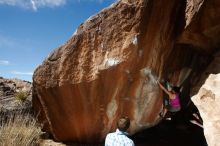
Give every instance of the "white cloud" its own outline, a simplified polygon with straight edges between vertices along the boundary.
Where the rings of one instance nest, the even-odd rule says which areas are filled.
[[[0,65],[9,65],[11,63],[9,61],[5,60],[0,60]]]
[[[22,72],[16,71],[12,71],[11,74],[20,75],[33,75],[33,72]]]
[[[31,0],[32,7],[34,11],[37,11],[37,7],[34,0]]]
[[[0,0],[0,5],[3,5],[16,6],[28,9],[32,9],[32,10],[36,11],[39,9],[37,8],[49,7],[53,8],[54,7],[58,7],[66,4],[66,0]]]

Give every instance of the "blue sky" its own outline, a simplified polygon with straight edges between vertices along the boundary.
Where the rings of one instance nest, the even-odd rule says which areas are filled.
[[[0,0],[0,76],[7,78],[17,78],[25,80],[32,81],[32,75],[36,67],[41,64],[48,54],[54,49],[66,42],[71,36],[79,25],[87,19],[88,17],[97,13],[104,8],[116,1],[114,0]]]

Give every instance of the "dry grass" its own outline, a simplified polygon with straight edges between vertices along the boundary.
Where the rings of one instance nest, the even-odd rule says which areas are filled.
[[[5,116],[4,117],[1,113],[0,133],[0,145],[3,146],[35,146],[39,145],[40,139],[41,130],[40,126],[36,123],[36,121],[31,114],[22,112],[18,112],[18,113]]]

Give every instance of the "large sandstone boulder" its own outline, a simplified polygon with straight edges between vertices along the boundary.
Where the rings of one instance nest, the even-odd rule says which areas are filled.
[[[220,91],[219,93],[220,85],[220,74],[215,74],[217,75],[211,74],[208,78],[205,83],[200,89],[197,95],[193,96],[192,100],[198,108],[201,116],[203,120],[204,134],[206,138],[207,142],[209,146],[218,146],[220,142],[220,96]]]
[[[33,78],[33,102],[34,108],[38,115],[39,120],[44,124],[44,130],[50,132],[56,140],[64,141],[67,140],[85,142],[97,142],[102,141],[108,132],[115,130],[116,122],[118,118],[125,115],[131,118],[131,126],[129,130],[131,134],[154,125],[161,121],[159,114],[162,108],[162,93],[156,82],[159,79],[164,79],[168,78],[173,84],[184,86],[183,90],[185,94],[193,83],[191,80],[202,72],[209,63],[214,50],[212,46],[220,43],[215,37],[219,36],[220,29],[216,28],[215,33],[210,36],[209,33],[202,33],[215,25],[208,25],[199,29],[200,33],[193,31],[197,21],[201,22],[218,18],[220,13],[210,18],[205,15],[209,12],[206,8],[212,2],[199,0],[194,3],[190,3],[183,0],[168,0],[164,1],[158,0],[142,0],[138,1],[134,0],[122,0],[101,11],[96,15],[91,17],[82,24],[79,27],[70,39],[62,46],[54,50],[35,71]],[[201,34],[210,39],[210,44],[205,46],[201,44],[202,40]],[[215,6],[219,4],[218,0],[213,0]],[[189,36],[193,36],[194,41],[189,41]],[[216,19],[215,24],[219,23],[220,19]],[[211,7],[215,10],[218,11],[216,7]],[[208,17],[204,21],[202,17]],[[203,53],[206,49],[208,53]]]
[[[186,23],[187,24],[185,29],[181,36],[178,40],[178,43],[191,44],[196,48],[199,48],[208,53],[210,53],[214,50],[219,49],[219,44],[220,32],[219,34],[220,28],[220,11],[219,6],[220,8],[220,2],[217,0],[205,0],[207,1],[201,0],[187,0]],[[189,14],[194,14],[193,16]]]

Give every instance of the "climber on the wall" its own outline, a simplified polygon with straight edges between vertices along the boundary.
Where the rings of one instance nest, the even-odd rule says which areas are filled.
[[[174,113],[175,113],[181,110],[180,95],[180,91],[179,87],[173,86],[175,87],[169,87],[171,88],[170,91],[163,85],[159,82],[158,83],[160,88],[167,94],[169,99],[167,100],[169,101],[165,101],[164,104],[164,109],[160,114],[161,117],[166,117],[166,115],[167,111],[171,113],[171,114]]]

